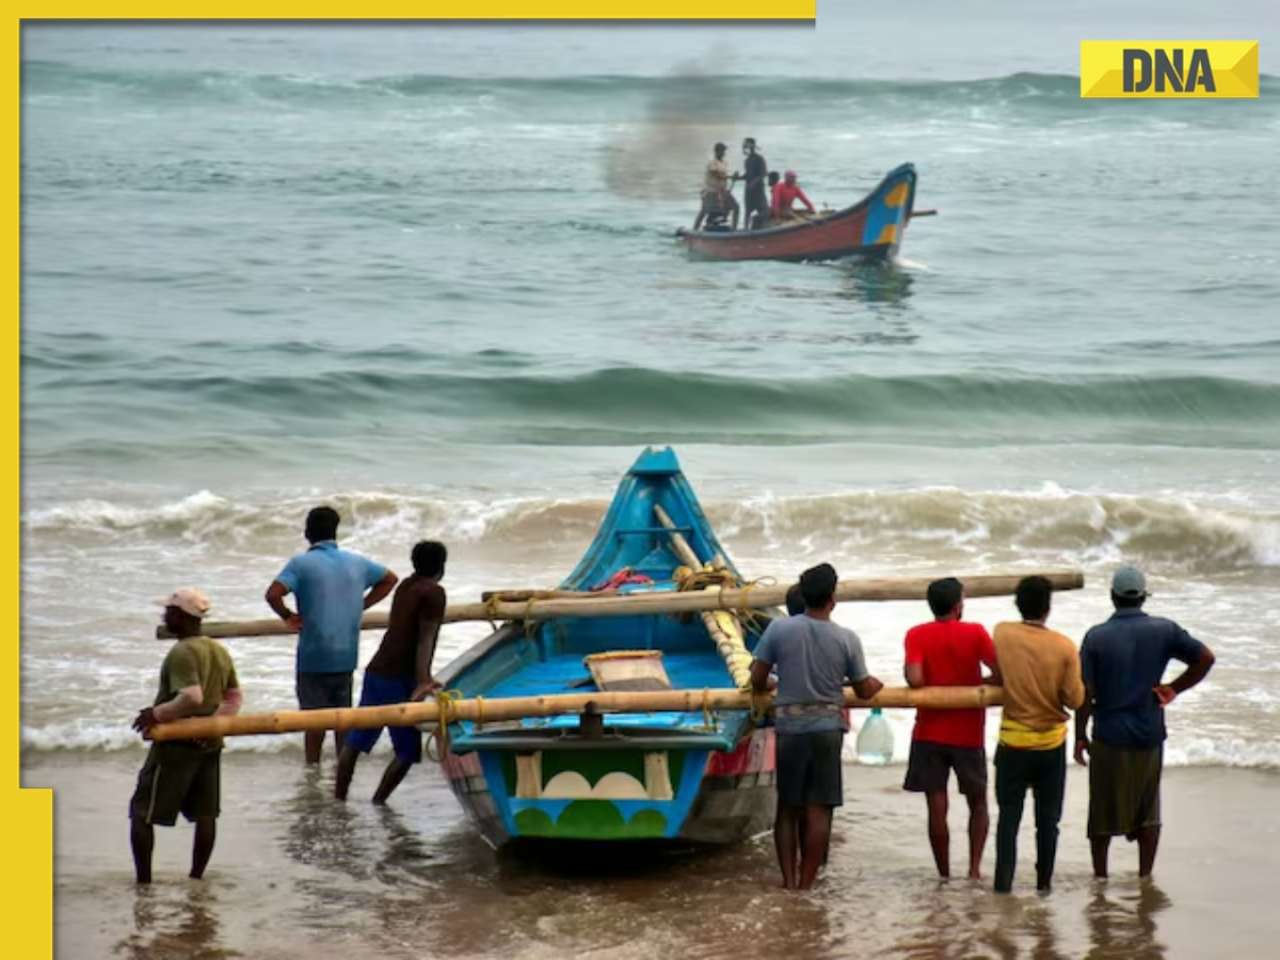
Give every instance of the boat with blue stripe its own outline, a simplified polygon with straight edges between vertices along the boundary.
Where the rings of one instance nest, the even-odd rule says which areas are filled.
[[[768,829],[774,816],[774,729],[756,726],[748,710],[676,712],[592,713],[573,716],[533,717],[504,722],[460,721],[449,723],[442,762],[452,790],[485,839],[496,848],[518,837],[580,841],[645,841],[734,842]],[[743,685],[744,667],[769,615],[740,620],[733,612],[688,615],[578,616],[509,623],[458,657],[438,677],[461,697],[491,699],[626,689],[633,683],[659,683],[678,690],[720,689]],[[715,535],[672,449],[646,449],[625,475],[585,555],[558,589],[582,593],[613,583],[618,594],[679,590],[699,575],[737,584],[741,578]],[[635,663],[653,676],[610,681],[608,668],[624,674]]]

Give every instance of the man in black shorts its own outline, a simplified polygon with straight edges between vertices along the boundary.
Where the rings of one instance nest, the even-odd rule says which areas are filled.
[[[137,883],[150,883],[155,824],[174,826],[179,812],[196,825],[190,878],[200,879],[213,851],[220,805],[220,768],[221,738],[202,740],[172,740],[153,743],[139,774],[136,789],[130,802],[131,840]],[[178,638],[163,660],[156,703],[139,711],[132,727],[146,737],[154,725],[187,717],[238,713],[242,699],[234,666],[227,650],[215,641],[201,635],[202,619],[211,605],[203,593],[193,588],[182,588],[163,601],[165,627]]]
[[[752,668],[752,689],[761,693],[767,690],[771,669],[776,666],[778,677],[776,706],[778,807],[774,834],[785,889],[809,889],[826,857],[833,809],[843,803],[841,752],[843,737],[841,720],[845,682],[851,683],[859,697],[872,698],[882,687],[881,682],[867,673],[861,644],[854,633],[830,621],[835,604],[836,571],[826,563],[805,571],[799,580],[806,611],[801,615],[772,621],[756,646]]]

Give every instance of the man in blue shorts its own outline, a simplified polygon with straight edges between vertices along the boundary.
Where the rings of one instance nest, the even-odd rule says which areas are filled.
[[[767,691],[770,671],[776,665],[778,677],[776,708],[778,809],[775,821],[775,843],[785,889],[810,889],[826,856],[834,808],[843,804],[842,765],[842,713],[845,682],[851,683],[858,697],[871,698],[879,692],[883,683],[868,674],[858,636],[831,621],[838,578],[833,566],[825,563],[805,571],[799,580],[806,611],[801,615],[772,620],[756,646],[751,670],[753,689],[760,694]]]
[[[333,507],[319,506],[308,512],[304,533],[311,546],[306,552],[293,557],[267,589],[265,599],[275,613],[299,634],[296,661],[296,690],[301,710],[351,707],[352,676],[357,664],[360,627],[363,611],[383,600],[397,583],[397,575],[367,558],[339,548],[336,542],[339,517]],[[306,763],[319,764],[325,735],[323,730],[305,732]],[[291,593],[297,596],[297,613],[285,606],[284,597]],[[335,730],[335,747],[340,752],[344,735]]]
[[[416,543],[410,558],[415,572],[399,584],[393,598],[388,627],[378,650],[366,667],[359,706],[379,706],[423,699],[440,686],[432,677],[431,667],[448,598],[440,584],[448,555],[444,545],[433,540]],[[373,804],[383,805],[413,765],[420,762],[422,754],[421,735],[416,726],[394,726],[389,728],[394,754],[373,797]],[[345,800],[360,753],[369,753],[382,733],[382,728],[352,730],[347,734],[340,753],[335,786],[336,799]]]

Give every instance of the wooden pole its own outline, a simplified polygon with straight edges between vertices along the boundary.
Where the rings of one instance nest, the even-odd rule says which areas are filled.
[[[740,621],[736,616],[720,611],[702,611],[700,615],[705,628],[724,662],[735,685],[740,688],[747,686],[750,679],[750,666],[752,658],[745,645],[744,631]],[[673,520],[661,505],[654,504],[654,514],[660,524],[669,531],[670,542],[681,561],[695,571],[703,569],[703,563],[685,537],[677,529]],[[728,566],[719,555],[711,563],[711,569],[724,569]]]
[[[444,614],[444,622],[474,621],[539,620],[563,617],[602,617],[689,613],[712,610],[762,609],[783,605],[790,583],[771,585],[747,585],[741,588],[714,588],[683,592],[643,592],[605,596],[562,597],[512,602],[495,599],[487,603],[449,604]],[[838,602],[924,600],[928,584],[937,577],[842,578],[837,585],[836,598]],[[967,598],[1012,595],[1022,577],[1034,574],[1046,577],[1056,592],[1083,588],[1083,574],[1077,570],[1049,570],[1010,574],[961,576]],[[206,622],[202,629],[203,635],[216,638],[287,635],[293,632],[279,619],[244,621]],[[385,629],[389,617],[385,612],[366,613],[361,623],[361,630]],[[157,628],[157,638],[172,636],[162,627]]]
[[[445,701],[448,723],[463,720],[493,722],[593,712],[606,713],[638,713],[659,711],[700,712],[704,710],[751,709],[754,695],[746,691],[727,689],[685,689],[679,690],[597,692],[491,699],[476,698]],[[150,735],[156,741],[384,727],[438,722],[442,704],[437,699],[384,706],[313,710],[287,710],[270,713],[190,718],[154,726]],[[1002,704],[1001,687],[979,686],[975,687],[886,687],[870,700],[859,699],[851,689],[845,692],[845,706],[854,707],[957,709],[983,708]],[[772,692],[754,698],[762,708],[772,706]]]

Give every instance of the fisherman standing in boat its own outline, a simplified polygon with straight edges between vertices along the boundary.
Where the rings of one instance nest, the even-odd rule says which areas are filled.
[[[751,672],[752,689],[761,694],[768,689],[770,670],[776,666],[778,677],[776,708],[778,806],[774,832],[776,849],[785,889],[810,889],[826,856],[834,808],[843,804],[841,715],[845,682],[851,683],[858,697],[873,698],[884,685],[867,672],[862,646],[856,634],[831,622],[838,579],[833,566],[825,563],[804,571],[799,582],[806,610],[802,615],[771,621],[756,647]]]
[[[731,229],[737,230],[739,207],[730,189],[730,175],[724,159],[727,149],[725,143],[717,142],[713,147],[714,158],[706,165],[703,188],[701,194],[701,206],[693,228],[696,232],[710,216],[714,222],[721,220],[727,212],[731,217]]]
[[[1123,566],[1112,576],[1111,597],[1115,611],[1110,619],[1086,632],[1080,652],[1086,700],[1076,715],[1075,762],[1089,767],[1090,798],[1087,824],[1095,878],[1107,878],[1110,841],[1116,835],[1139,844],[1139,877],[1147,877],[1153,870],[1161,829],[1160,785],[1163,763],[1163,745],[1167,736],[1164,711],[1178,696],[1204,679],[1216,660],[1210,649],[1173,621],[1147,615],[1142,609],[1147,597],[1145,575],[1134,566]],[[1169,662],[1176,659],[1188,665],[1186,670],[1168,684],[1161,682]],[[1093,740],[1087,736],[1089,718],[1094,718]]]
[[[757,151],[757,144],[754,138],[749,137],[743,140],[744,166],[742,178],[745,182],[744,191],[744,228],[749,229],[761,229],[767,226],[769,221],[769,202],[766,190],[766,182],[768,167],[765,157]]]
[[[151,883],[155,824],[174,826],[179,812],[195,825],[190,878],[201,879],[211,856],[216,838],[216,821],[220,811],[220,737],[200,740],[169,740],[151,745],[130,804],[130,837],[137,883]],[[202,620],[210,608],[209,598],[195,588],[181,588],[164,600],[163,622],[169,634],[177,638],[161,665],[156,703],[141,710],[131,726],[146,738],[155,725],[194,716],[235,715],[243,702],[234,665],[224,646],[202,635]]]
[[[938,873],[944,880],[950,877],[948,813],[948,782],[954,769],[960,793],[965,796],[969,810],[969,878],[980,879],[980,866],[989,828],[984,709],[919,709],[917,713],[903,790],[926,794],[928,835]],[[935,620],[912,628],[906,633],[904,675],[909,687],[940,686],[975,686],[982,683],[1000,683],[992,639],[982,624],[963,622],[963,584],[953,577],[933,581],[927,588],[927,601]],[[981,665],[991,668],[993,677],[982,678]]]
[[[296,692],[301,710],[351,707],[352,703],[352,675],[357,665],[360,625],[363,611],[383,600],[397,583],[397,575],[376,562],[338,547],[336,539],[340,516],[332,507],[320,505],[308,513],[304,533],[311,547],[304,553],[294,556],[270,585],[264,598],[273,611],[293,630],[299,633],[296,657]],[[308,764],[319,764],[326,731],[305,732],[305,757]],[[297,596],[297,613],[285,606],[284,597],[291,593]],[[340,753],[344,733],[334,730],[335,750]]]
[[[420,541],[410,553],[414,572],[399,584],[393,597],[387,630],[376,653],[366,666],[360,700],[360,707],[388,705],[421,700],[441,687],[432,677],[431,667],[447,602],[445,590],[440,585],[448,555],[444,544],[434,541]],[[416,726],[393,726],[388,729],[394,753],[371,800],[375,805],[383,805],[413,765],[422,761],[421,735]],[[345,801],[360,753],[369,754],[382,732],[382,728],[366,728],[349,731],[342,746],[336,774],[335,797]]]

